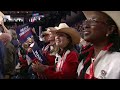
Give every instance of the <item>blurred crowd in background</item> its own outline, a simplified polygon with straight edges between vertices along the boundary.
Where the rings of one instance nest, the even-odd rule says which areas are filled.
[[[119,68],[120,60],[119,61],[120,55],[120,45],[119,30],[120,22],[119,18],[120,12],[118,11],[61,11],[1,11],[0,14],[0,79],[120,79],[120,72]]]

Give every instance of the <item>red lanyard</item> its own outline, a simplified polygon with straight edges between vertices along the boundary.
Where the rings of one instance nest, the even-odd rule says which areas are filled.
[[[94,62],[95,58],[94,61],[92,58],[92,61],[90,65],[90,72],[89,76],[85,77],[85,79],[92,79],[94,76]],[[91,61],[92,54],[93,56],[93,52],[92,49],[94,48],[91,48],[91,50],[86,60],[83,65],[85,65],[90,59]]]
[[[85,79],[92,79],[94,76],[94,61],[92,59],[92,62],[90,66],[90,73],[88,77]],[[94,60],[95,60],[95,59],[94,58]]]
[[[62,57],[60,61],[59,60],[56,66],[57,70],[60,71],[61,71],[61,70],[63,66],[64,60],[65,62],[67,55],[71,52],[69,50],[65,52]]]
[[[84,78],[86,79],[90,79],[94,78],[94,63],[95,59],[96,58],[92,59],[92,61],[90,65],[90,72],[88,76]],[[91,46],[91,50],[86,60],[83,65],[85,65],[90,59],[91,61],[90,57],[91,58],[93,53],[92,50],[94,50],[93,46],[92,48]],[[102,50],[106,51],[104,50],[109,50],[109,48],[114,44],[112,43],[102,49]],[[103,57],[105,55],[102,55],[99,59]]]

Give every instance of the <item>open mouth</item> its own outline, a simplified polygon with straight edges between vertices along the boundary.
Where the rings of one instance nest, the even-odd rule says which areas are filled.
[[[84,35],[89,35],[91,33],[88,31],[84,31]]]

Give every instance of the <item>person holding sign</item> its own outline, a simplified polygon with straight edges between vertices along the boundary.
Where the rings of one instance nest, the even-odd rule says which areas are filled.
[[[46,32],[49,33],[48,39],[49,43],[50,44],[45,45],[47,46],[43,48],[43,53],[47,60],[45,61],[47,61],[47,65],[54,65],[55,63],[55,55],[59,48],[58,47],[57,45],[56,47],[55,41],[55,37],[56,33],[52,31],[56,30],[55,29],[51,27],[48,27]]]
[[[80,35],[75,29],[70,27],[65,23],[61,23],[60,22],[59,27],[58,27],[53,28],[56,29],[51,31],[56,33],[55,38],[55,43],[59,48],[58,52],[56,54],[55,65],[51,66],[47,65],[44,65],[38,62],[36,62],[36,63],[32,65],[33,70],[39,73],[41,73],[45,75],[47,79],[74,79],[76,78],[78,63],[78,53],[75,51],[74,46],[74,45],[79,43],[80,41]]]

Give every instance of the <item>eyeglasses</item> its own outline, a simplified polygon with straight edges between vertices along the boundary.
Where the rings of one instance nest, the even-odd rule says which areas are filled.
[[[86,25],[95,26],[100,23],[101,24],[108,25],[106,22],[100,21],[94,19],[91,19],[83,21],[82,26],[85,27]]]

